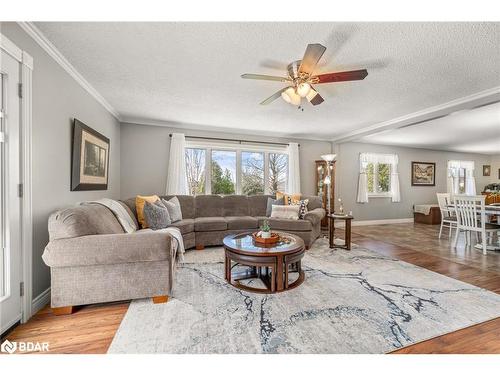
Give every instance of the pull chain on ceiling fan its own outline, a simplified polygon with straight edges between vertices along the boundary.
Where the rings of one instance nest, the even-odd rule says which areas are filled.
[[[286,102],[299,107],[304,97],[314,106],[321,104],[324,100],[312,85],[336,82],[362,80],[369,74],[366,69],[341,72],[326,73],[317,75],[313,75],[315,68],[327,48],[320,44],[309,44],[302,59],[291,63],[287,67],[288,76],[284,77],[255,74],[245,74],[241,75],[242,78],[247,79],[265,80],[283,82],[290,85],[280,90],[261,102],[260,105],[266,105],[272,102],[281,96]]]

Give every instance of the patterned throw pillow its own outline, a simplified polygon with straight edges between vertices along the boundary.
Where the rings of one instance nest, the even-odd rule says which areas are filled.
[[[299,206],[299,219],[304,219],[305,215],[306,214],[308,210],[308,206],[309,200],[307,199],[303,200],[301,200],[296,203],[292,203],[294,204],[298,204]]]
[[[164,228],[171,224],[171,221],[169,213],[167,209],[161,201],[162,200],[157,201],[152,203],[146,201],[144,207],[143,211],[145,220],[147,224],[152,230],[156,230]]]
[[[164,199],[162,199],[162,202],[166,207],[170,215],[170,216],[172,223],[182,220],[182,213],[180,203],[177,197],[175,195],[174,197],[167,201]]]
[[[279,199],[276,199],[268,198],[266,212],[266,216],[269,217],[271,216],[272,210],[272,206],[275,205],[284,205],[284,200],[283,198]]]

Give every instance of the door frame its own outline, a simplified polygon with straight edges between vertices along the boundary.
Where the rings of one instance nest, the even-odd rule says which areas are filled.
[[[24,293],[21,299],[21,322],[26,323],[32,315],[32,272],[33,238],[32,195],[32,87],[33,57],[26,52],[22,50],[0,32],[0,48],[19,62],[21,66],[20,79],[21,77],[20,100],[21,105],[20,112],[20,132],[21,136],[20,145],[20,151],[21,181],[19,181],[20,186],[21,218],[21,253],[22,271],[21,280],[24,284]]]

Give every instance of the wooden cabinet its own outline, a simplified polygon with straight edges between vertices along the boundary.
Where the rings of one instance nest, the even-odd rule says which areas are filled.
[[[500,203],[500,193],[484,192],[481,193],[481,194],[486,196],[485,203],[487,205],[495,203]]]
[[[328,211],[327,207],[328,197],[329,193],[331,197],[331,212],[334,213],[335,197],[335,161],[330,165],[331,171],[331,179],[330,190],[324,182],[325,177],[328,175],[327,162],[323,160],[316,160],[315,163],[316,178],[315,179],[315,195],[321,196],[323,201],[323,208]],[[322,227],[328,227],[328,222],[326,218],[324,218],[321,223]]]

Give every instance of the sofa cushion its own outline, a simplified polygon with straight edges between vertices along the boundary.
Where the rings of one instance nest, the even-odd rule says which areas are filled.
[[[113,234],[124,233],[123,228],[114,215],[108,208],[100,204],[85,203],[87,204],[69,208],[55,212],[49,218],[48,227],[50,240],[77,237],[96,234]]]
[[[182,219],[182,220],[175,222],[168,226],[171,227],[175,227],[179,229],[183,235],[194,231],[194,219]]]
[[[140,228],[140,226],[137,220],[136,201],[134,196],[133,198],[129,198],[124,200],[119,201],[121,202],[129,208],[129,209],[132,213],[137,223],[137,227]]]
[[[216,231],[227,230],[227,223],[224,217],[198,217],[194,219],[194,227],[196,232],[207,231]]]
[[[130,206],[123,201],[118,200],[118,202],[124,209],[128,214],[133,222],[137,230],[138,229],[140,228],[139,224],[137,220],[135,208],[135,199],[134,202],[134,211],[131,210]]]
[[[223,216],[227,217],[230,216],[249,216],[248,197],[243,195],[229,195],[223,197],[223,202],[224,212]]]
[[[170,215],[168,210],[160,200],[154,203],[146,202],[144,208],[144,216],[147,223],[148,227],[154,230],[165,228],[171,224],[171,220]]]
[[[322,197],[318,196],[302,196],[301,199],[307,199],[308,201],[307,210],[309,211],[313,210],[317,208],[323,208],[323,204]]]
[[[272,212],[272,205],[284,205],[284,199],[282,198],[278,199],[268,198],[267,202],[266,215],[266,216],[270,217]]]
[[[147,196],[143,196],[137,195],[135,199],[136,199],[136,209],[139,225],[140,223],[141,228],[146,228],[148,227],[144,217],[143,209],[146,201],[152,203],[153,203],[160,199],[157,195]]]
[[[273,205],[272,207],[271,218],[290,219],[298,220],[299,218],[299,212],[300,206],[298,205],[283,205],[285,206],[277,205]]]
[[[168,200],[162,199],[161,201],[163,205],[167,208],[171,221],[171,222],[175,222],[179,221],[183,219],[182,214],[182,212],[179,200],[175,195],[174,197],[167,201]]]
[[[220,217],[224,216],[223,202],[223,198],[218,195],[200,195],[195,197],[195,218],[204,217]]]
[[[225,218],[227,223],[227,228],[228,230],[237,229],[254,229],[258,228],[258,219],[250,216],[229,216]]]
[[[272,230],[291,231],[310,231],[312,228],[312,223],[308,220],[303,220],[283,219],[269,218],[269,224]]]
[[[266,216],[267,202],[269,197],[274,199],[274,196],[270,195],[254,195],[252,196],[248,196],[249,211],[249,215],[254,217],[259,216]]]
[[[195,197],[190,195],[164,195],[166,196],[161,196],[159,197],[168,201],[175,196],[176,196],[179,201],[181,208],[182,214],[182,218],[185,219],[190,219],[188,218],[194,219],[195,215]]]

